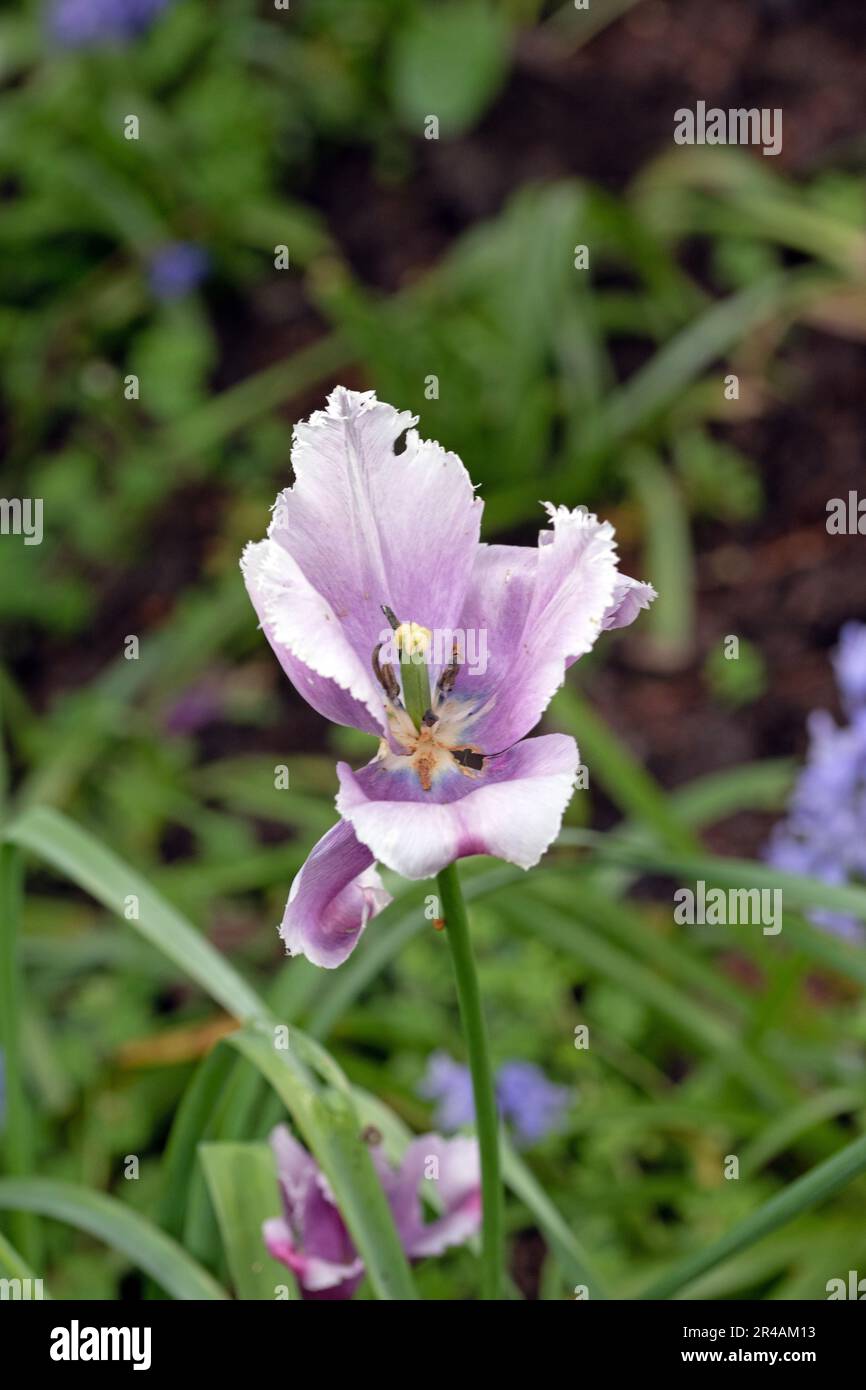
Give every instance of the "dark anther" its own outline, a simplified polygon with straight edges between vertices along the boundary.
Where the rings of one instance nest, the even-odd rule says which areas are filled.
[[[485,755],[468,748],[452,750],[452,755],[455,761],[461,765],[472,770],[479,771],[483,769],[485,759]]]
[[[442,671],[437,683],[437,695],[446,695],[453,690],[459,670],[459,650],[458,645],[455,641],[452,648],[452,655],[451,664]]]
[[[398,620],[392,609],[387,605],[381,605],[381,610],[393,631],[397,631],[400,625]]]
[[[375,648],[372,655],[372,668],[378,681],[385,691],[392,703],[399,703],[400,697],[400,688],[392,667],[389,663],[380,664],[379,659],[382,644],[380,643]]]
[[[423,724],[429,728],[434,727],[438,722],[438,716],[434,713],[432,709],[427,709],[422,717]]]

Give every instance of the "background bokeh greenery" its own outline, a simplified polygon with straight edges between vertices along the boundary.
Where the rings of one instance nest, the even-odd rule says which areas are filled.
[[[591,776],[546,867],[523,879],[474,862],[465,869],[495,1060],[528,1058],[575,1092],[567,1127],[523,1158],[611,1293],[630,1298],[863,1134],[866,949],[823,936],[797,912],[821,896],[791,892],[785,933],[673,926],[670,884],[723,875],[719,853],[755,859],[790,787],[806,709],[831,693],[825,652],[841,619],[866,615],[866,592],[839,586],[821,501],[848,486],[838,467],[805,517],[778,476],[799,466],[784,425],[808,393],[802,361],[838,352],[860,374],[866,325],[866,212],[859,131],[831,135],[799,163],[740,149],[675,149],[674,106],[749,86],[748,54],[732,77],[678,74],[670,88],[642,88],[628,57],[658,62],[666,23],[700,36],[710,3],[485,4],[483,0],[297,0],[287,13],[243,0],[178,0],[133,44],[66,52],[51,41],[41,4],[0,17],[0,144],[4,495],[44,498],[44,544],[0,543],[1,676],[8,823],[30,855],[18,946],[12,864],[4,891],[5,1171],[111,1194],[170,1234],[233,1288],[201,1142],[258,1145],[283,1110],[273,1091],[219,1041],[231,1027],[224,1009],[125,922],[87,846],[104,844],[191,922],[288,1018],[325,1043],[347,1077],[415,1130],[431,1123],[416,1090],[431,1051],[462,1052],[448,959],[422,912],[424,885],[405,886],[341,972],[283,963],[275,932],[291,877],[334,816],[334,754],[366,757],[366,739],[323,726],[285,683],[257,630],[236,566],[242,543],[263,534],[274,493],[290,480],[291,425],[340,380],[418,412],[422,430],[461,454],[485,501],[485,536],[532,542],[542,498],[589,506],[615,518],[631,572],[653,581],[662,597],[636,628],[581,663],[545,723],[577,734]],[[695,1297],[823,1298],[826,1281],[866,1261],[863,1178],[688,1284]],[[4,1229],[58,1297],[114,1298],[155,1292],[134,1259],[69,1225],[14,1213]],[[794,686],[774,668],[775,638],[744,555],[807,533],[816,578]],[[558,1244],[525,1191],[509,1198],[513,1287],[529,1297],[569,1297],[580,1252]],[[199,288],[167,302],[154,294],[147,268],[162,247],[181,240],[205,248],[210,270]],[[424,1297],[473,1297],[476,1260],[466,1250],[417,1272]],[[591,150],[611,118],[635,152],[627,177],[598,172]],[[759,8],[759,39],[806,33],[797,5]],[[567,96],[603,79],[614,91],[612,111],[571,114]],[[662,135],[645,150],[639,102],[663,111]],[[52,812],[76,823],[89,837],[67,848]],[[809,79],[792,71],[788,96],[802,109]],[[727,632],[743,637],[739,664],[721,656]],[[290,767],[291,790],[274,790],[274,763]],[[849,11],[828,5],[826,43]],[[140,117],[141,139],[121,138],[127,114]],[[727,1154],[740,1155],[739,1181],[722,1176]],[[140,1156],[139,1180],[123,1179],[126,1155]],[[574,1049],[577,1024],[590,1025],[591,1048]],[[140,399],[124,398],[127,375],[140,377]],[[289,247],[289,270],[274,269],[276,246]],[[589,247],[589,270],[574,269],[576,246]],[[429,114],[440,119],[439,141],[424,139]]]

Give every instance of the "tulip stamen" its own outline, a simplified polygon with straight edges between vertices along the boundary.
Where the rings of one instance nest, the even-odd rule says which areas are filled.
[[[495,755],[486,755],[474,749],[468,747],[451,750],[451,754],[454,760],[462,767],[474,771],[482,771],[486,757]]]
[[[451,662],[441,673],[436,685],[436,698],[437,704],[453,690],[459,670],[459,649],[458,644],[455,640],[452,647],[452,655]]]
[[[380,663],[379,656],[383,644],[379,643],[375,648],[372,655],[372,666],[375,676],[393,705],[401,707],[400,695],[400,688],[392,666],[388,663]]]

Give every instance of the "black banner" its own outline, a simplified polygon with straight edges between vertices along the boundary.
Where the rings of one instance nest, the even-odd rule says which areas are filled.
[[[286,1362],[288,1347],[301,1354],[303,1333],[319,1338],[346,1314],[332,1304],[301,1308],[285,1303],[84,1303],[0,1301],[0,1327],[6,1363],[19,1362],[56,1380],[127,1372],[141,1378],[189,1368],[202,1375],[269,1374]],[[761,1366],[769,1371],[802,1365],[825,1376],[857,1363],[863,1351],[864,1315],[857,1299],[822,1302],[668,1302],[663,1303],[579,1301],[537,1324],[528,1304],[518,1335],[566,1335],[572,1348],[568,1355],[621,1371],[664,1374],[674,1368]],[[369,1315],[377,1318],[371,1337],[387,1332],[400,1343],[416,1315],[433,1330],[433,1309],[403,1306],[364,1313],[365,1342],[344,1344],[357,1366],[371,1363]],[[486,1328],[495,1335],[507,1311],[509,1340],[517,1329],[512,1319],[519,1305],[472,1305],[475,1344]],[[309,1354],[325,1357],[332,1372],[339,1343],[331,1339]],[[442,1337],[441,1305],[436,1304],[436,1339]]]

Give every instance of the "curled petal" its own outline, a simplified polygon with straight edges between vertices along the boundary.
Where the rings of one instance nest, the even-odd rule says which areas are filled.
[[[483,690],[484,695],[472,734],[483,747],[498,750],[525,736],[535,726],[557,689],[562,685],[567,667],[592,648],[608,614],[617,607],[619,577],[613,527],[580,508],[571,511],[546,504],[553,530],[540,533],[538,548],[481,545],[478,549],[470,587],[460,616],[463,630],[487,633],[487,668],[484,672],[462,667],[456,693],[469,698]]]
[[[358,840],[351,826],[341,820],[316,845],[293,882],[280,931],[290,955],[303,954],[314,964],[328,968],[337,966],[351,953],[368,921],[386,907],[391,899],[373,865],[375,859],[368,848]]]
[[[408,879],[428,878],[459,857],[480,854],[495,856],[526,869],[536,864],[560,831],[562,817],[573,791],[579,760],[577,745],[571,737],[555,734],[522,741],[502,757],[491,761],[489,770],[478,783],[459,777],[461,797],[447,802],[398,799],[406,794],[401,776],[384,774],[375,761],[355,774],[344,762],[338,765],[340,784],[336,807],[374,858]]]
[[[296,1276],[305,1295],[326,1299],[349,1299],[363,1276],[363,1262],[357,1257],[341,1263],[308,1254],[297,1246],[287,1223],[281,1217],[265,1221],[262,1231],[266,1246],[273,1258],[286,1265]]]
[[[481,1218],[480,1168],[477,1140],[461,1136],[447,1141],[434,1133],[417,1137],[409,1144],[391,1188],[389,1198],[401,1241],[408,1256],[414,1258],[437,1255],[452,1246],[464,1243],[478,1231]],[[419,1192],[423,1182],[429,1182],[435,1193],[442,1215],[434,1221],[425,1222]]]
[[[649,607],[657,595],[653,586],[644,582],[637,581],[627,576],[618,575],[615,585],[612,603],[605,612],[602,624],[604,631],[625,627],[634,622],[640,611]]]

